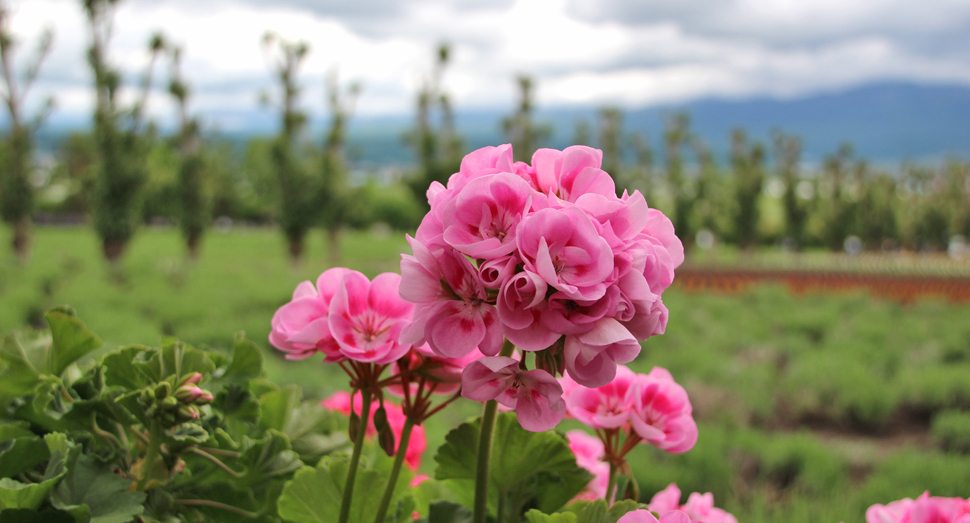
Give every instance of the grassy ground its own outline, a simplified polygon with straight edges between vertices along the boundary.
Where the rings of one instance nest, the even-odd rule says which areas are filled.
[[[930,300],[904,305],[870,299],[863,294],[789,296],[783,288],[768,286],[740,295],[689,294],[674,287],[664,296],[671,314],[667,334],[650,339],[633,367],[645,373],[654,365],[665,366],[688,389],[702,427],[697,448],[681,456],[670,456],[645,447],[633,452],[632,461],[645,498],[674,480],[686,491],[712,491],[718,504],[734,512],[742,522],[861,522],[868,504],[918,496],[926,488],[936,495],[970,495],[970,426],[970,306]],[[67,302],[109,346],[132,343],[156,344],[163,335],[175,335],[195,345],[225,347],[239,329],[266,348],[269,377],[277,382],[299,384],[310,398],[321,398],[347,385],[342,374],[318,361],[286,362],[265,342],[271,316],[300,280],[313,279],[328,266],[322,234],[311,236],[304,266],[294,269],[285,258],[283,241],[275,230],[257,229],[209,234],[199,261],[187,262],[175,230],[141,230],[120,267],[110,268],[101,260],[93,232],[87,229],[39,229],[31,263],[19,265],[7,251],[0,255],[0,334],[29,325],[42,325],[42,312],[51,306]],[[399,254],[407,249],[403,236],[348,233],[343,237],[341,263],[369,275],[398,268]],[[435,448],[457,421],[477,414],[477,405],[460,402],[428,423],[429,449]],[[422,471],[432,473],[434,464],[429,450]]]

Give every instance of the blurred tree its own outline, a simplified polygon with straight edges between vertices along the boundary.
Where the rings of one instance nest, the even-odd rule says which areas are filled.
[[[301,88],[297,81],[298,69],[310,50],[306,42],[290,42],[268,32],[262,40],[267,53],[273,55],[273,69],[281,87],[280,99],[275,103],[282,119],[280,132],[273,144],[271,153],[273,166],[280,187],[279,216],[280,224],[287,239],[291,261],[295,264],[300,262],[304,249],[304,242],[306,234],[316,219],[316,193],[298,152],[298,139],[307,121],[307,115],[297,108]],[[269,95],[265,94],[261,97],[265,103],[272,104]]]
[[[339,238],[340,228],[346,224],[346,207],[348,198],[347,165],[345,150],[347,121],[351,115],[361,88],[360,83],[352,83],[345,91],[341,89],[336,71],[332,71],[328,76],[326,82],[326,96],[330,113],[330,126],[325,139],[321,162],[322,175],[318,203],[321,221],[328,234],[329,257],[331,265],[336,265],[340,261]]]
[[[685,111],[666,115],[665,119],[664,138],[665,167],[668,186],[672,192],[673,210],[673,222],[677,236],[681,239],[685,247],[689,249],[692,244],[693,231],[690,223],[693,206],[695,202],[695,193],[685,175],[682,149],[685,145],[690,143],[692,139],[692,134],[690,130],[690,116]]]
[[[599,110],[599,135],[598,144],[603,153],[602,169],[615,178],[621,177],[623,126],[623,112],[617,107],[606,107]]]
[[[533,122],[534,82],[530,76],[520,74],[516,79],[519,90],[519,106],[511,116],[504,118],[502,125],[505,139],[513,145],[514,161],[531,162],[532,155],[551,134],[551,127],[546,124],[537,125]]]
[[[204,190],[206,163],[200,144],[200,132],[198,119],[190,117],[188,105],[191,90],[182,75],[181,68],[182,50],[174,46],[171,50],[171,76],[169,84],[169,92],[176,100],[179,117],[179,132],[176,140],[180,157],[178,180],[178,219],[189,257],[193,259],[197,259],[201,239],[205,229],[211,218],[210,209],[210,201]]]
[[[692,230],[706,229],[716,236],[720,236],[723,232],[719,214],[721,210],[718,205],[719,201],[717,191],[719,187],[720,176],[714,156],[707,145],[699,138],[694,137],[691,141],[691,146],[694,151],[699,169],[699,173],[696,186],[695,202],[693,209],[696,222],[690,226]]]
[[[639,189],[649,205],[653,202],[654,178],[654,152],[647,137],[641,133],[637,132],[631,138],[636,160],[636,166],[630,185],[632,189]]]
[[[894,179],[884,174],[873,174],[865,162],[859,162],[856,167],[856,185],[860,188],[862,194],[856,207],[856,222],[859,236],[867,249],[878,249],[888,242],[892,242],[898,239],[898,232],[894,204],[897,200],[897,185]]]
[[[947,162],[945,167],[948,184],[947,193],[952,195],[955,208],[953,214],[953,222],[951,227],[952,233],[963,235],[965,239],[970,238],[970,163],[951,159]]]
[[[24,102],[38,75],[41,65],[49,53],[52,41],[52,31],[46,30],[40,37],[35,54],[19,79],[14,66],[14,54],[17,44],[11,28],[10,16],[6,3],[0,3],[0,63],[4,80],[3,89],[0,93],[7,107],[10,118],[10,126],[6,139],[6,152],[0,172],[0,217],[14,229],[12,245],[19,260],[24,261],[29,257],[31,237],[31,218],[34,208],[34,197],[29,178],[32,169],[34,134],[53,107],[53,101],[49,98],[43,110],[30,122],[25,121]]]
[[[764,147],[759,143],[748,145],[745,132],[741,129],[734,129],[731,134],[731,159],[735,181],[735,194],[737,205],[734,220],[734,233],[737,244],[743,248],[752,248],[758,243],[759,201],[764,183]]]
[[[152,74],[157,57],[164,49],[164,42],[160,34],[153,35],[148,43],[151,56],[140,97],[126,112],[118,108],[118,90],[121,84],[121,75],[108,64],[107,56],[112,30],[114,13],[118,0],[82,0],[91,32],[91,45],[88,52],[88,61],[94,75],[96,96],[94,135],[99,155],[99,167],[92,199],[95,227],[102,241],[103,253],[108,261],[116,262],[124,252],[137,224],[140,191],[146,179],[145,159],[147,146],[143,138],[141,127],[145,108],[152,85]]]
[[[418,201],[428,208],[426,193],[431,183],[436,181],[445,185],[449,176],[458,171],[463,154],[463,145],[454,128],[454,115],[449,96],[442,90],[442,78],[450,59],[450,46],[446,43],[441,43],[437,49],[436,58],[430,77],[425,79],[417,97],[417,126],[404,137],[415,148],[420,166],[418,172],[411,177],[408,184]]]
[[[590,137],[590,126],[588,121],[584,118],[580,118],[575,121],[574,126],[574,135],[573,144],[578,145],[590,145],[591,142]]]
[[[795,242],[795,247],[799,248],[805,241],[805,229],[808,210],[797,195],[799,180],[798,170],[801,153],[801,141],[797,136],[787,135],[780,131],[774,131],[771,136],[774,147],[774,155],[775,171],[785,186],[785,191],[782,197],[785,215],[785,234]]]
[[[855,215],[852,202],[847,199],[844,190],[852,159],[852,145],[843,142],[835,154],[828,155],[823,162],[822,185],[827,190],[822,194],[823,206],[823,239],[827,247],[834,251],[842,251],[844,247],[844,241],[851,233],[854,226],[853,219]]]

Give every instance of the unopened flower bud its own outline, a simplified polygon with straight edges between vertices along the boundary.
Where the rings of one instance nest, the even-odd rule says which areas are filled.
[[[185,385],[176,390],[175,395],[181,401],[188,404],[207,404],[213,400],[213,396],[208,392],[194,385]]]
[[[186,377],[179,383],[179,387],[190,385],[196,385],[202,380],[203,376],[201,373],[196,372],[191,374]]]
[[[161,400],[167,397],[171,390],[171,385],[167,382],[162,382],[157,385],[154,390],[154,395],[156,399]]]
[[[158,403],[162,406],[170,408],[174,407],[178,404],[178,400],[176,398],[171,396],[167,396]]]
[[[196,420],[200,417],[198,409],[192,405],[183,405],[179,407],[178,414],[184,419]]]

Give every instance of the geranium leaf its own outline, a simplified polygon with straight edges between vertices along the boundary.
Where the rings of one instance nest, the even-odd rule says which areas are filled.
[[[50,328],[52,337],[52,343],[48,353],[47,369],[51,375],[60,376],[68,366],[102,346],[101,340],[93,333],[86,329],[83,322],[77,318],[73,310],[65,308],[58,308],[48,311],[44,316]]]

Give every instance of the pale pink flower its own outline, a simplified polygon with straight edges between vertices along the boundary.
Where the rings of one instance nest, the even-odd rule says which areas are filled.
[[[493,258],[485,261],[480,264],[478,269],[481,280],[485,287],[492,289],[500,289],[516,272],[517,266],[520,262],[515,254]]]
[[[577,429],[566,433],[570,448],[576,457],[577,465],[587,470],[594,476],[591,482],[572,500],[586,500],[591,501],[605,498],[609,479],[609,464],[603,461],[604,453],[604,445],[600,439]]]
[[[570,146],[562,151],[550,149],[540,149],[535,152],[532,159],[532,170],[528,173],[531,178],[531,185],[539,192],[553,195],[564,201],[573,202],[584,194],[592,193],[616,197],[615,185],[611,177],[600,168],[602,163],[602,151],[585,146]]]
[[[328,361],[341,361],[345,359],[331,335],[328,322],[328,314],[331,300],[336,292],[344,275],[351,271],[345,268],[332,268],[321,274],[317,280],[316,288],[310,281],[301,282],[294,291],[291,301],[279,308],[273,316],[271,324],[272,328],[269,338],[270,343],[279,350],[287,352],[286,359],[296,360],[310,357],[319,351],[325,353]]]
[[[495,306],[487,302],[487,292],[476,270],[465,257],[450,247],[437,249],[433,252],[416,240],[409,238],[414,255],[402,255],[401,267],[403,278],[400,294],[403,299],[416,304],[413,321],[404,334],[402,341],[420,345],[426,341],[435,353],[444,357],[459,358],[468,354],[476,347],[485,355],[496,355],[501,348],[503,335]]]
[[[610,382],[616,374],[617,363],[628,363],[634,360],[639,353],[641,348],[638,342],[626,328],[613,318],[603,317],[595,323],[593,329],[586,333],[565,337],[564,354],[566,369],[572,379],[584,386],[593,388],[602,386]]]
[[[691,523],[691,519],[683,512],[676,510],[669,511],[663,514],[659,520],[648,510],[638,509],[627,513],[620,517],[617,523]]]
[[[415,425],[412,430],[405,456],[405,463],[413,470],[417,470],[420,466],[423,455],[427,447],[427,441],[424,428],[419,425]],[[385,401],[384,405],[387,416],[388,424],[395,437],[395,451],[399,450],[401,437],[406,418],[401,407],[389,401]],[[351,411],[351,394],[345,391],[337,391],[319,403],[330,410],[349,416]],[[367,426],[365,430],[366,437],[373,437],[377,432],[373,421],[374,415],[378,407],[377,402],[372,402]],[[362,407],[362,399],[360,391],[354,393],[353,402],[353,410],[359,417]]]
[[[668,487],[654,495],[647,507],[654,512],[663,513],[673,510],[680,510],[688,516],[690,521],[698,523],[737,523],[736,518],[728,512],[714,506],[713,494],[709,493],[701,494],[696,492],[689,495],[688,502],[680,507],[679,503],[681,492],[675,483],[671,483]]]
[[[636,387],[637,379],[634,372],[623,366],[618,366],[615,379],[606,385],[596,388],[588,388],[579,386],[568,388],[563,397],[566,404],[567,414],[593,429],[605,429],[620,428],[628,422],[633,404],[633,393],[632,389]]]
[[[507,280],[500,291],[497,300],[498,315],[504,329],[505,335],[512,343],[523,350],[536,351],[545,349],[552,345],[561,335],[547,328],[540,319],[548,306],[545,298],[548,286],[546,282],[536,274],[526,270],[516,274]]]
[[[869,507],[866,512],[866,523],[909,523],[909,515],[914,501],[908,497],[903,499],[891,502],[886,505],[876,504]]]
[[[866,512],[866,523],[970,523],[970,500],[965,500],[961,498],[951,498],[930,496],[928,490],[914,501],[908,498],[892,502],[884,506],[880,504],[873,505]]]
[[[600,236],[595,223],[580,209],[572,207],[561,209],[544,209],[531,214],[519,223],[517,234],[518,251],[526,269],[540,276],[551,286],[563,292],[571,298],[581,300],[596,300],[604,295],[608,284],[607,279],[613,275],[613,252],[606,240]]]
[[[447,243],[472,258],[485,259],[508,255],[515,250],[516,227],[530,208],[532,191],[526,182],[512,174],[499,173],[476,178],[470,181],[460,190],[443,211],[444,239]]]
[[[647,442],[663,450],[673,453],[681,453],[691,449],[697,441],[697,427],[692,415],[692,407],[685,389],[675,382],[667,370],[655,366],[649,375],[637,375],[637,387],[634,391],[633,404],[630,419],[631,425],[635,432]]]
[[[563,419],[565,412],[565,405],[562,399],[562,387],[548,372],[538,369],[522,372],[519,368],[519,361],[505,357],[484,357],[468,365],[463,372],[462,383],[462,396],[475,401],[486,401],[494,399],[501,404],[514,410],[522,427],[529,431],[540,432],[553,428]]]
[[[359,272],[349,271],[343,277],[339,288],[332,300],[328,316],[330,330],[339,347],[340,352],[348,358],[356,361],[381,364],[391,363],[405,354],[410,348],[409,344],[399,342],[400,334],[410,320],[414,305],[400,298],[399,291],[401,276],[393,273],[381,273],[372,282]]]

